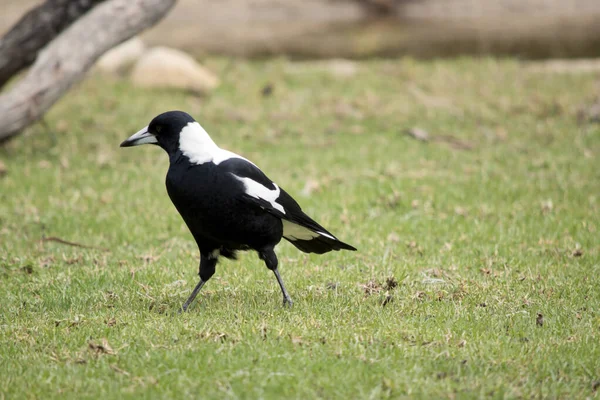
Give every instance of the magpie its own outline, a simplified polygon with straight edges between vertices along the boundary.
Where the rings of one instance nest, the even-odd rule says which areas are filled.
[[[255,250],[268,269],[274,272],[282,293],[284,305],[292,305],[292,301],[285,287],[278,270],[278,260],[273,248],[284,238],[303,252],[321,254],[334,250],[356,250],[356,248],[339,240],[327,230],[304,213],[298,203],[286,192],[270,179],[253,163],[245,158],[219,147],[197,121],[187,113],[180,111],[169,111],[157,116],[145,127],[121,143],[120,147],[128,147],[146,144],[158,145],[168,153],[170,163],[166,178],[167,193],[195,239],[200,252],[199,282],[181,308],[186,311],[206,282],[213,276],[219,257],[236,259],[236,251]]]

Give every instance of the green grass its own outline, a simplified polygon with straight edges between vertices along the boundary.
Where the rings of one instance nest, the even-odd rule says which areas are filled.
[[[410,60],[362,62],[358,74],[350,79],[335,78],[322,71],[276,59],[253,63],[208,59],[205,64],[223,75],[223,85],[207,99],[180,92],[136,89],[124,82],[91,78],[67,95],[44,119],[0,151],[6,170],[0,185],[0,398],[316,398],[516,398],[597,398],[600,384],[600,126],[577,122],[578,108],[598,95],[596,75],[547,75],[529,72],[514,60],[462,59],[428,62]],[[300,202],[307,213],[360,251],[307,256],[286,242],[278,246],[282,276],[296,305],[283,309],[276,280],[254,253],[245,253],[238,262],[222,261],[189,313],[175,314],[197,281],[197,247],[165,193],[164,182],[168,161],[162,150],[151,146],[120,150],[118,144],[160,112],[179,108],[194,114],[219,145],[252,159]],[[424,143],[403,133],[414,126],[426,130],[435,139]],[[51,236],[96,247],[89,250],[40,239]],[[262,98],[260,89],[271,82],[274,94]],[[317,188],[303,197],[306,184]],[[385,284],[392,277],[398,287]],[[544,325],[535,323],[541,313]]]

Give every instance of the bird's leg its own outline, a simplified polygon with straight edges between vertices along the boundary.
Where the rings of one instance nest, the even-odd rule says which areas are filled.
[[[199,282],[196,286],[189,297],[183,305],[182,308],[183,312],[187,311],[187,310],[189,306],[194,300],[197,295],[205,283],[201,278]]]
[[[285,287],[282,279],[277,268],[276,267],[273,271],[275,275],[281,289],[283,296],[283,304],[291,307],[293,304],[293,302],[287,291]]]
[[[259,253],[260,258],[264,260],[267,268],[273,271],[275,275],[283,295],[283,304],[288,306],[292,306],[293,302],[286,289],[278,270],[278,260],[275,253],[272,248]]]
[[[183,304],[182,309],[185,312],[194,300],[201,289],[204,285],[212,276],[215,272],[215,268],[217,263],[217,256],[213,258],[211,253],[207,256],[201,253],[201,258],[200,262],[199,271],[200,280],[185,303]]]

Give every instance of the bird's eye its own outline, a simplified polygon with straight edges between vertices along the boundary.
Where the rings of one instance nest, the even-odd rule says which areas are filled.
[[[162,131],[162,127],[161,125],[157,125],[155,128],[156,133],[160,133],[161,129]]]

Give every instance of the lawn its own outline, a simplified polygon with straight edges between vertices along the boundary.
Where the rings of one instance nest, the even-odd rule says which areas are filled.
[[[277,59],[253,62],[210,59],[204,63],[223,78],[223,85],[207,98],[177,91],[136,89],[126,82],[92,76],[58,103],[44,119],[0,150],[0,313],[0,398],[406,398],[579,398],[600,396],[600,126],[578,120],[579,108],[598,96],[598,75],[535,73],[517,61],[467,58],[441,61],[385,60],[360,62],[354,77],[336,77],[320,66]],[[237,262],[222,261],[188,313],[176,314],[197,281],[198,255],[194,241],[167,196],[164,181],[169,159],[153,145],[123,150],[117,145],[158,113],[179,108],[194,115],[219,145],[251,159],[301,203],[305,211],[359,252],[335,252],[320,256],[303,254],[288,243],[279,244],[280,270],[295,305],[284,309],[276,279],[254,253],[244,253]],[[57,239],[88,246],[76,248]]]

